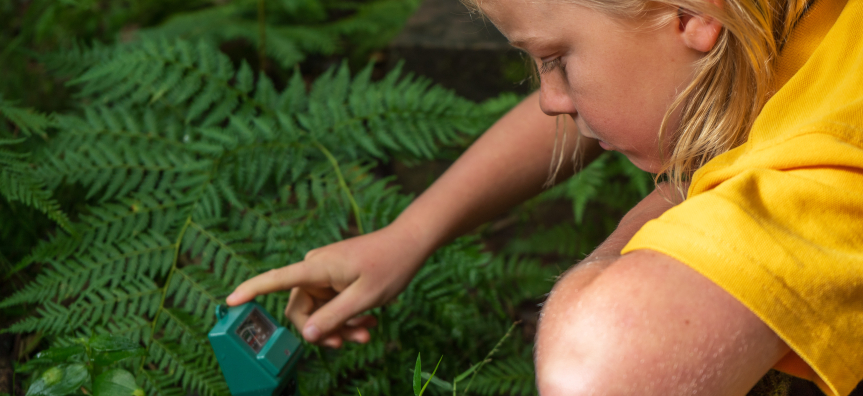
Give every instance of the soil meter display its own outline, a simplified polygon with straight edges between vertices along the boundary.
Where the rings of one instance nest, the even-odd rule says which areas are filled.
[[[257,354],[261,350],[275,330],[275,325],[264,318],[262,314],[256,309],[251,312],[237,329],[236,332]]]
[[[296,390],[296,365],[302,353],[302,346],[299,340],[287,329],[278,325],[277,321],[258,304],[253,302],[234,307],[228,307],[221,305],[216,308],[217,321],[208,336],[232,396],[259,396],[292,395]]]

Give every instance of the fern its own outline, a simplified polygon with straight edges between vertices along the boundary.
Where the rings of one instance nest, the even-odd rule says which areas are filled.
[[[536,394],[535,382],[534,383],[535,374],[533,365],[530,359],[515,357],[511,357],[501,360],[496,360],[484,366],[482,371],[480,371],[472,383],[471,390],[480,395],[496,395],[500,394],[517,395],[532,395]]]
[[[46,129],[52,124],[51,120],[47,117],[30,109],[23,109],[15,106],[15,103],[5,100],[0,93],[0,115],[11,123],[16,127],[16,131],[19,131],[26,136],[36,133],[44,134]]]
[[[538,199],[542,200],[564,198],[571,199],[575,223],[583,226],[586,211],[589,203],[600,203],[616,210],[627,210],[650,192],[653,183],[650,175],[636,167],[624,156],[615,152],[608,152],[603,154],[566,182],[543,194]]]
[[[264,51],[269,58],[274,59],[281,68],[288,68],[302,61],[310,54],[327,55],[343,52],[345,48],[352,48],[355,55],[365,53],[373,49],[384,47],[398,32],[419,3],[413,0],[380,0],[364,3],[343,2],[331,4],[315,1],[268,1],[263,16],[259,12],[259,0],[239,0],[220,6],[178,14],[159,26],[143,30],[137,34],[145,39],[162,38],[182,38],[188,40],[206,40],[217,43],[241,39]],[[332,21],[328,20],[328,15],[336,12],[350,14],[350,16]]]
[[[25,138],[16,139],[0,138],[0,184],[0,194],[8,201],[17,201],[34,208],[45,214],[66,230],[70,230],[70,223],[68,217],[60,209],[60,205],[53,199],[44,182],[35,172],[27,160],[31,155],[26,152],[21,152],[18,148],[26,141],[26,137],[35,134],[45,135],[45,130],[53,124],[52,120],[46,116],[30,109],[22,109],[0,96],[0,123],[5,123],[3,118],[14,126],[13,134],[21,133]],[[5,129],[3,124],[0,130]]]
[[[370,67],[351,77],[346,65],[320,76],[309,91],[297,73],[283,91],[276,91],[267,76],[254,74],[244,62],[236,69],[221,52],[205,42],[155,40],[95,49],[101,61],[83,67],[72,83],[87,106],[55,116],[52,123],[57,132],[50,140],[44,160],[34,171],[48,187],[77,186],[88,204],[77,212],[69,229],[40,244],[17,267],[40,263],[44,269],[31,283],[0,303],[0,307],[36,303],[36,313],[4,330],[16,332],[40,331],[61,339],[97,332],[122,332],[143,343],[149,353],[134,370],[147,392],[168,395],[190,390],[206,396],[228,392],[204,333],[213,325],[212,309],[241,281],[264,270],[300,260],[306,251],[363,230],[368,231],[387,225],[411,199],[372,174],[376,160],[386,160],[394,153],[415,158],[433,158],[443,146],[467,142],[516,101],[512,96],[479,106],[422,80],[394,71],[380,81],[372,82]],[[490,339],[506,320],[504,313],[494,326],[482,321],[478,307],[456,308],[468,298],[462,281],[487,282],[482,273],[489,259],[467,244],[439,252],[431,266],[422,271],[402,302],[380,311],[384,324],[380,340],[403,340],[420,329],[429,329],[443,339],[454,331],[466,333],[486,328]],[[363,387],[386,391],[386,341],[380,341],[340,354],[330,366],[338,368],[321,387],[336,387],[345,373],[369,371]],[[271,312],[280,312],[288,298],[277,292],[261,299]],[[80,52],[82,60],[97,57]]]

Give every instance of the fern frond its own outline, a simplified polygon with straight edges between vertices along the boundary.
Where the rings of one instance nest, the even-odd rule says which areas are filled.
[[[333,23],[331,29],[341,35],[354,37],[355,53],[366,51],[372,48],[381,48],[386,46],[401,30],[410,15],[412,15],[419,5],[419,1],[413,0],[380,0],[375,2],[358,3],[356,11],[352,16]]]
[[[478,373],[471,385],[471,391],[481,395],[536,395],[535,380],[535,374],[533,365],[531,361],[527,359],[517,358],[507,358],[502,360],[495,360],[484,366],[482,370]]]
[[[85,327],[76,332],[61,336],[56,337],[52,342],[52,346],[65,346],[80,345],[80,339],[84,338],[88,339],[94,335],[109,334],[125,338],[137,343],[149,336],[150,327],[150,323],[141,317],[135,316],[128,316],[124,317],[116,317],[110,322],[103,325],[99,325],[92,327]]]
[[[88,254],[60,261],[49,260],[50,267],[37,276],[34,281],[0,303],[0,308],[26,303],[44,303],[50,300],[62,300],[79,295],[91,280],[109,280],[112,286],[136,277],[151,278],[164,275],[170,267],[174,245],[159,234],[144,234],[133,240],[115,245],[99,244],[88,250]]]
[[[581,224],[584,217],[584,212],[588,202],[594,199],[598,196],[600,186],[604,185],[604,181],[605,174],[604,169],[609,158],[607,155],[597,159],[580,171],[573,177],[571,182],[567,182],[566,188],[572,199],[573,210],[576,224]]]
[[[189,389],[207,396],[226,395],[230,393],[222,376],[213,352],[209,347],[197,348],[179,344],[162,339],[154,338],[149,350],[155,364],[159,369],[169,371],[172,383],[183,387],[179,389]],[[154,376],[152,384],[158,383],[158,377]],[[170,393],[170,387],[162,391]]]
[[[63,77],[73,77],[79,75],[92,66],[108,60],[115,49],[111,46],[107,46],[96,42],[88,45],[76,40],[72,43],[71,48],[40,55],[39,58],[46,66],[50,70],[56,75]]]
[[[58,202],[53,198],[50,190],[28,162],[29,154],[7,150],[6,147],[14,149],[27,139],[0,139],[0,185],[0,194],[9,201],[17,201],[34,208],[45,214],[52,220],[67,231],[71,229],[71,224],[66,214],[61,210]],[[13,102],[5,100],[0,93],[0,120],[5,119],[12,123],[25,137],[35,133],[45,135],[47,128],[54,125],[54,121],[49,117],[29,109],[18,108]],[[4,130],[5,124],[0,124],[0,131]]]
[[[188,394],[183,388],[176,386],[176,382],[171,375],[166,374],[162,371],[146,369],[141,371],[142,382],[147,392],[147,394],[159,396],[180,396]]]
[[[4,99],[0,92],[0,117],[5,118],[14,125],[26,136],[28,136],[34,133],[45,135],[45,130],[53,124],[52,120],[47,116],[35,111],[31,109],[26,109],[15,106],[15,103]]]
[[[650,174],[639,169],[624,156],[618,153],[607,152],[582,169],[572,178],[565,183],[543,194],[540,199],[566,198],[571,200],[576,224],[585,226],[584,219],[585,211],[589,203],[600,203],[617,210],[627,210],[650,192],[653,180]]]
[[[583,241],[586,227],[575,227],[571,222],[563,222],[548,228],[540,228],[532,232],[524,238],[515,239],[504,248],[504,251],[513,254],[555,254],[566,257],[571,257],[576,258],[586,251],[592,250],[595,246],[590,246]]]
[[[379,0],[361,3],[358,7],[351,3],[341,3],[339,8],[352,7],[351,16],[330,22],[327,19],[329,5],[306,1],[281,2],[281,7],[268,8],[270,16],[264,26],[266,41],[265,49],[267,56],[286,69],[305,59],[310,54],[330,55],[349,47],[355,55],[377,48],[381,48],[400,31],[402,26],[418,5],[418,1],[388,0]],[[242,40],[260,49],[259,22],[250,16],[255,15],[256,1],[242,0],[220,6],[176,15],[160,26],[141,30],[137,35],[145,40],[157,38],[180,38],[190,40],[205,40],[217,43],[236,40]]]
[[[242,82],[250,71],[245,63],[236,74],[228,58],[212,46],[202,41],[195,44],[180,40],[144,40],[136,44],[118,47],[105,61],[93,65],[70,83],[81,87],[80,95],[95,98],[99,104],[120,103],[127,105],[161,102],[169,108],[184,107],[184,123],[200,121],[201,125],[214,125],[222,121],[238,107],[241,101],[255,101],[249,95],[248,88],[230,83],[235,78]]]
[[[193,316],[182,310],[174,308],[164,309],[164,322],[157,327],[162,328],[165,335],[165,339],[172,340],[177,340],[181,345],[194,344],[209,344],[205,330],[210,326],[199,324],[199,317]]]
[[[170,191],[166,193],[156,192],[149,195],[134,195],[130,198],[122,198],[119,203],[111,203],[88,208],[89,214],[81,216],[80,221],[74,225],[74,234],[61,233],[39,243],[28,256],[15,266],[16,271],[29,265],[34,262],[63,261],[76,252],[85,252],[92,244],[102,244],[107,245],[123,241],[149,230],[151,235],[164,235],[175,227],[186,211],[182,197],[176,195],[176,191]]]
[[[45,214],[65,230],[71,230],[72,226],[68,217],[60,208],[59,203],[52,197],[52,193],[48,190],[45,183],[41,180],[22,162],[18,162],[11,158],[14,154],[10,152],[0,149],[0,164],[3,168],[0,172],[0,194],[9,201],[17,201],[34,208]]]
[[[49,161],[40,171],[44,178],[54,185],[62,181],[69,183],[79,183],[89,187],[86,199],[98,195],[102,201],[133,192],[145,194],[155,191],[164,192],[172,188],[181,188],[202,183],[213,166],[211,160],[198,158],[179,142],[173,142],[169,139],[153,136],[152,132],[136,131],[132,127],[119,125],[119,115],[133,123],[134,118],[124,111],[103,108],[98,111],[86,109],[87,121],[79,118],[67,117],[63,119],[63,126],[73,131],[59,140],[64,144],[62,152],[49,157]]]
[[[223,297],[230,293],[230,289],[222,286],[218,278],[206,273],[206,269],[200,266],[189,266],[177,269],[168,286],[166,295],[175,298],[176,302],[173,306],[181,308],[190,315],[201,318],[203,324],[211,327],[214,323],[214,319],[211,314],[216,306]]]
[[[143,30],[137,34],[144,39],[163,38],[180,38],[194,40],[205,40],[213,42],[222,42],[230,40],[243,39],[255,46],[259,47],[258,24],[254,19],[244,17],[248,10],[254,10],[256,6],[255,2],[245,1],[237,1],[230,4],[176,15],[160,26]],[[307,50],[334,50],[336,45],[334,36],[322,28],[313,26],[296,26],[292,29],[280,28],[269,24],[265,27],[267,38],[267,55],[274,59],[284,68],[288,68],[305,59]],[[299,40],[303,38],[317,45],[304,44]]]
[[[300,394],[309,395],[323,395],[338,383],[338,379],[336,375],[327,365],[327,363],[319,360],[312,360],[303,365],[301,374],[299,377],[299,384]]]
[[[127,312],[131,315],[140,315],[148,312],[153,313],[158,306],[160,289],[150,280],[143,277],[136,280],[124,282],[121,286],[108,290],[101,288],[108,281],[103,279],[96,282],[72,304],[68,307],[49,301],[44,302],[43,307],[37,310],[37,316],[29,317],[3,330],[5,332],[24,332],[41,331],[51,334],[60,335],[68,333],[72,329],[95,326],[106,323],[115,315],[124,316]]]
[[[238,246],[237,242],[245,239],[249,236],[242,232],[224,233],[208,229],[204,225],[192,222],[184,238],[182,249],[189,250],[190,254],[201,259],[203,264],[212,269],[214,277],[222,280],[222,285],[237,285],[239,281],[247,278],[256,272],[245,257],[237,250]]]

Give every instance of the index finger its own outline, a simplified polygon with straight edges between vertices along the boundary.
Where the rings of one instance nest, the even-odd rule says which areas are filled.
[[[228,306],[236,306],[252,300],[257,296],[283,290],[287,290],[302,286],[313,287],[328,286],[329,275],[323,265],[313,266],[303,261],[260,274],[241,283],[226,300]]]

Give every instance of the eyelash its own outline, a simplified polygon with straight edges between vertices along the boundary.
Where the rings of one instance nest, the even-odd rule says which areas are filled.
[[[549,61],[543,61],[540,67],[539,72],[541,75],[549,72],[552,71],[560,66],[561,60],[560,58],[556,58]]]

